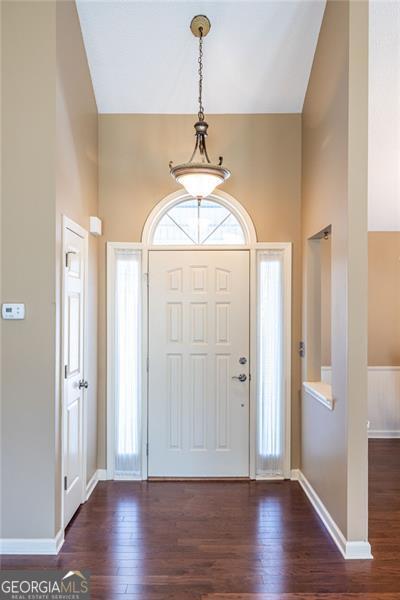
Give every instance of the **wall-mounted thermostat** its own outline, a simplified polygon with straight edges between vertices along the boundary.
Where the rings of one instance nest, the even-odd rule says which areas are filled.
[[[25,304],[21,303],[2,303],[2,318],[9,320],[19,320],[25,318]]]

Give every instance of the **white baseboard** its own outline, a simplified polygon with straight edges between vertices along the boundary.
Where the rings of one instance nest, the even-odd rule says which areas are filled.
[[[57,555],[64,542],[64,531],[60,530],[54,538],[34,538],[30,539],[18,538],[7,538],[0,539],[0,554],[21,555]],[[103,481],[107,479],[106,469],[97,469],[86,486],[86,500],[88,500],[99,481]]]
[[[98,482],[99,481],[103,481],[107,480],[107,474],[105,469],[97,469],[94,473],[91,478],[87,484],[86,489],[86,501],[88,500],[96,486]]]
[[[86,501],[88,500],[97,484],[99,479],[98,478],[98,471],[96,470],[89,481],[86,486]]]
[[[107,476],[107,470],[105,469],[99,469],[97,470],[98,476],[98,480],[101,481],[105,481],[108,479]]]
[[[303,473],[299,470],[291,471],[298,479],[301,486],[323,523],[338,548],[345,559],[372,559],[371,549],[370,544],[366,541],[348,541],[344,536],[320,498]]]
[[[346,541],[345,552],[345,558],[348,560],[358,560],[373,559],[373,556],[371,552],[371,547],[369,543],[364,541],[354,541],[352,542]]]
[[[368,435],[369,439],[393,439],[400,438],[400,430],[369,430]]]
[[[300,470],[298,469],[292,469],[291,471],[291,475],[290,479],[293,481],[299,481],[300,475]]]
[[[57,555],[64,542],[64,531],[60,530],[54,538],[47,538],[17,539],[13,538],[3,539],[0,540],[0,554],[4,555]]]

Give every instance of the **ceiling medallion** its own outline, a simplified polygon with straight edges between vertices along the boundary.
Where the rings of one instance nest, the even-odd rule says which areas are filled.
[[[199,90],[198,103],[199,101],[198,120],[194,126],[196,133],[195,147],[189,162],[173,166],[172,160],[169,164],[171,174],[178,183],[183,186],[190,195],[196,198],[200,201],[204,198],[210,195],[215,188],[229,178],[230,174],[229,170],[222,166],[223,159],[220,155],[218,164],[212,164],[209,158],[206,147],[206,141],[208,125],[204,118],[204,108],[202,102],[203,76],[203,40],[210,30],[211,25],[209,19],[203,15],[197,15],[191,20],[190,28],[194,36],[199,38],[199,55],[198,60]]]

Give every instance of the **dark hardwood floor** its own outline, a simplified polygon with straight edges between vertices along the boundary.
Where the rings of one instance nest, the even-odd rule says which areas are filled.
[[[370,443],[370,536],[374,557],[373,561],[344,561],[299,486],[296,482],[259,483],[237,482],[153,482],[149,483],[103,482],[98,484],[89,501],[81,508],[68,529],[64,545],[58,557],[3,557],[2,568],[45,568],[89,569],[91,573],[92,598],[96,600],[162,599],[251,600],[303,600],[308,599],[331,600],[400,600],[400,440],[375,440]]]

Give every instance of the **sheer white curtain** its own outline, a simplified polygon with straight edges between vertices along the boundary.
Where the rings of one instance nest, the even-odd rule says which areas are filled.
[[[256,471],[258,476],[271,477],[284,475],[285,425],[284,364],[284,259],[283,252],[275,251],[263,251],[258,254],[258,304],[259,308],[258,317],[258,375],[257,398],[258,406],[257,439],[258,443]]]
[[[140,345],[141,341],[140,330],[140,252],[117,249],[115,255],[115,332],[114,349],[115,363],[114,367],[115,379],[115,457],[114,472],[116,477],[138,477],[141,471],[140,432]]]

